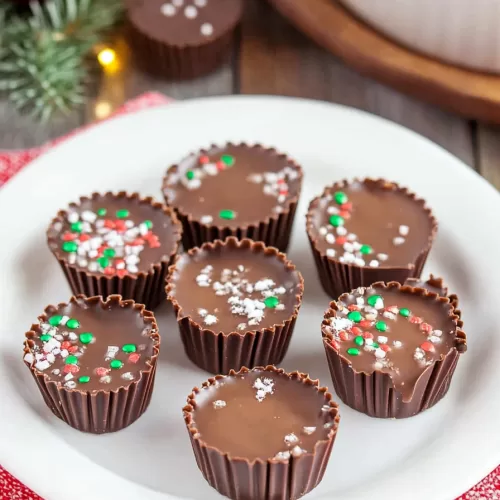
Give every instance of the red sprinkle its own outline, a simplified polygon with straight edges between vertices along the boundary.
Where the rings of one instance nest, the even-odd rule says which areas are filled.
[[[341,210],[339,213],[339,215],[345,219],[349,219],[351,215],[350,212]]]
[[[340,348],[340,346],[337,341],[333,340],[332,339],[331,343],[330,343],[333,348],[338,351]]]
[[[425,351],[428,352],[434,352],[434,346],[430,341],[426,341],[422,343],[420,347]]]
[[[217,161],[216,164],[217,169],[220,171],[224,170],[226,166],[225,165],[222,161]]]
[[[126,276],[127,274],[127,270],[125,269],[120,269],[116,271],[116,275],[121,278],[122,277]]]
[[[390,346],[386,344],[382,344],[378,347],[381,347],[379,348],[385,352],[387,352],[391,350]]]
[[[352,328],[351,326],[351,332],[356,336],[360,335],[362,334],[362,330],[358,327],[357,326],[353,326]]]
[[[78,365],[71,364],[67,364],[66,366],[65,364],[64,370],[63,368],[64,373],[71,373],[73,374],[79,372],[80,369]]]
[[[119,232],[125,232],[127,229],[124,220],[118,220],[115,222],[116,230]]]
[[[144,245],[145,242],[144,239],[140,238],[136,238],[133,242],[130,243],[131,246],[140,246]]]
[[[114,229],[115,227],[115,222],[109,219],[105,219],[104,222],[103,226],[110,229]]]
[[[199,157],[199,163],[202,164],[206,164],[210,162],[210,160],[208,156],[204,155]]]
[[[279,195],[286,195],[288,194],[288,190],[286,189],[282,189],[279,191]]]
[[[354,304],[350,304],[348,307],[348,310],[351,311],[359,311],[359,306],[358,306]]]
[[[345,244],[347,242],[347,238],[343,236],[339,236],[338,238],[337,236],[335,243],[341,245]]]
[[[66,232],[67,233],[64,233],[62,237],[63,241],[71,241],[75,240],[78,236],[78,234]]]
[[[422,323],[420,326],[421,330],[426,333],[430,333],[433,329],[431,325],[427,323]]]
[[[339,334],[339,338],[343,341],[347,341],[349,338],[349,336],[347,332],[345,331],[341,331]]]
[[[134,364],[138,362],[140,358],[141,355],[138,353],[131,353],[128,358],[129,362],[134,363]]]
[[[352,203],[350,202],[346,202],[340,206],[341,210],[350,211],[352,210]]]
[[[413,324],[421,324],[423,321],[422,317],[412,316],[409,321]]]
[[[114,275],[116,271],[114,267],[109,266],[104,269],[104,274],[109,275]]]
[[[79,348],[78,347],[77,345],[71,345],[71,346],[67,348],[67,349],[69,353],[73,353],[77,352]]]
[[[399,310],[397,306],[390,306],[385,308],[385,311],[389,312],[393,314],[398,314]]]
[[[100,367],[96,368],[95,372],[97,376],[104,376],[108,373],[108,369],[104,367]]]
[[[285,180],[283,179],[278,179],[277,183],[280,184],[284,184],[285,182]]]
[[[372,333],[368,332],[363,332],[363,334],[362,335],[364,339],[373,339],[373,337],[374,337]]]
[[[161,245],[158,240],[157,242],[155,239],[155,241],[151,241],[149,244],[151,249],[152,248],[159,248]]]
[[[359,322],[359,326],[362,328],[368,328],[372,326],[373,324],[373,322],[369,320],[364,319]]]
[[[90,235],[86,234],[80,234],[79,239],[80,242],[84,242],[90,240]]]
[[[63,341],[60,346],[61,350],[64,349],[68,350],[71,346],[72,344],[68,341]]]

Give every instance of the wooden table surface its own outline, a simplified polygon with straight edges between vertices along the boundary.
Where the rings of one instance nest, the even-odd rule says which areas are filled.
[[[137,70],[123,40],[117,39],[117,49],[124,68],[113,74],[107,74],[90,86],[88,105],[66,117],[59,117],[42,126],[16,113],[6,101],[0,101],[0,148],[25,148],[42,144],[48,140],[64,134],[77,127],[110,113],[126,101],[146,91],[155,90],[177,99],[186,99],[202,96],[236,94],[274,94],[323,100],[359,108],[401,124],[429,138],[446,149],[476,170],[500,190],[500,128],[466,120],[415,100],[363,76],[346,67],[342,62],[310,41],[283,19],[263,0],[247,0],[246,11],[241,28],[235,37],[232,55],[226,65],[211,75],[190,82],[167,82],[156,79]]]

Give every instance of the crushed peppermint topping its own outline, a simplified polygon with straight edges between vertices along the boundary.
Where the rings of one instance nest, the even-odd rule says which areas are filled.
[[[314,433],[316,431],[316,427],[303,427],[303,431],[306,435],[310,435]]]
[[[286,435],[284,439],[285,443],[288,445],[290,445],[295,444],[299,442],[299,438],[293,433],[289,433],[291,434]]]
[[[222,400],[217,400],[213,402],[213,405],[214,409],[220,409],[226,407],[226,402]]]
[[[253,388],[257,390],[256,395],[256,399],[261,402],[265,399],[268,394],[273,394],[274,390],[274,381],[270,378],[262,378],[258,377],[253,384]]]

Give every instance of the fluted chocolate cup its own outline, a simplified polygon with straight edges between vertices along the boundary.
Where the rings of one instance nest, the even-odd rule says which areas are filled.
[[[352,351],[340,352],[341,339],[350,341],[354,350],[362,350],[366,341],[363,322],[354,325],[359,329],[353,334],[345,323],[345,316],[340,314],[351,295],[363,289],[354,290],[349,294],[344,294],[336,301],[332,301],[322,323],[322,339],[335,391],[341,400],[350,407],[372,417],[385,418],[405,418],[413,416],[434,406],[447,394],[459,358],[467,349],[466,335],[463,330],[463,322],[448,297],[443,297],[422,288],[417,288],[393,282],[387,284],[380,282],[372,285],[369,289],[371,294],[384,296],[384,291],[396,291],[400,294],[418,298],[427,304],[442,307],[445,315],[453,327],[453,339],[448,351],[441,353],[437,359],[427,363],[415,382],[406,379],[406,385],[396,384],[391,374],[373,366],[370,370],[364,370],[354,367],[358,354]],[[423,329],[417,332],[422,338],[422,348],[433,349],[429,341],[425,341],[425,318],[419,317],[412,326]],[[401,338],[401,344],[388,343],[390,356],[392,350],[405,349],[405,339]],[[417,350],[419,358],[426,352],[416,347],[414,357],[416,362]],[[390,308],[385,308],[383,317],[391,318]],[[436,342],[432,332],[428,338]],[[372,336],[372,342],[382,338]],[[414,323],[410,312],[409,322]],[[356,311],[361,311],[364,306],[360,306]],[[378,332],[386,338],[385,332]],[[396,317],[400,313],[393,311]],[[374,363],[378,360],[375,354]]]
[[[73,428],[83,432],[98,434],[116,432],[132,424],[145,412],[149,405],[153,389],[160,343],[157,324],[153,313],[131,300],[122,300],[121,296],[113,295],[104,301],[101,297],[85,297],[81,295],[71,298],[69,302],[48,306],[39,318],[39,323],[32,325],[31,330],[26,333],[24,344],[24,361],[35,381],[46,404],[55,415]],[[117,384],[102,377],[119,376],[127,370],[133,370],[139,361],[123,362],[124,369],[97,367],[90,374],[89,379],[99,379],[98,388],[89,388],[91,380],[81,381],[77,376],[83,372],[63,372],[62,368],[53,369],[56,364],[48,367],[37,364],[49,362],[39,356],[46,351],[40,350],[40,339],[50,334],[41,325],[47,325],[51,316],[69,308],[84,309],[85,314],[96,310],[96,322],[106,314],[131,315],[143,322],[142,330],[138,329],[137,338],[142,342],[148,342],[151,355],[136,373],[125,378],[121,377]],[[70,338],[67,334],[63,334],[64,326],[57,332],[50,342],[54,342],[58,335],[61,335],[59,351],[63,350],[64,345]],[[105,339],[96,338],[96,342],[102,345],[102,357],[109,350],[108,341],[113,342],[110,335]],[[74,337],[70,344],[81,347],[83,359],[88,352],[83,351],[86,344]],[[86,325],[82,323],[81,328],[70,330],[80,334],[80,339],[87,340],[82,335],[90,336],[91,332],[83,332]],[[64,358],[66,362],[74,351],[70,350]],[[122,357],[142,354],[134,352],[130,354],[123,353]],[[123,331],[117,330],[115,337],[119,338]],[[103,360],[101,364],[107,366],[111,362]],[[99,370],[107,369],[107,373],[95,373]],[[58,353],[54,355],[57,364],[57,357],[63,355]],[[118,353],[112,354],[114,361]],[[115,385],[115,389],[110,389],[111,384]],[[44,340],[44,347],[48,343]],[[76,359],[74,366],[78,366]]]
[[[56,258],[64,273],[74,295],[99,296],[107,297],[115,294],[145,305],[149,309],[155,309],[165,298],[164,283],[168,268],[177,253],[181,239],[182,227],[173,210],[149,197],[142,197],[136,193],[129,194],[125,192],[114,193],[108,192],[102,194],[94,193],[89,197],[81,197],[78,203],[71,203],[68,209],[59,211],[47,230],[48,247]],[[132,234],[128,231],[137,233],[135,237],[130,236],[126,245],[122,245],[123,256],[118,256],[120,238]],[[132,228],[126,227],[132,223],[132,217],[137,221]],[[135,248],[143,248],[139,253],[132,253]],[[138,262],[127,264],[135,256]],[[96,225],[100,223],[104,224],[104,229]],[[109,233],[101,234],[107,228]],[[111,233],[115,233],[116,237],[110,237]],[[96,247],[100,240],[102,246]],[[125,211],[130,213],[124,218]],[[91,255],[92,248],[96,255]]]
[[[231,236],[241,239],[248,238],[276,248],[283,252],[287,250],[292,232],[293,223],[302,187],[303,172],[301,166],[287,155],[261,145],[253,145],[228,143],[223,146],[212,145],[208,148],[191,154],[178,163],[169,167],[163,181],[163,192],[166,204],[174,209],[183,226],[183,246],[185,250],[200,246],[204,243],[224,239]]]
[[[272,366],[254,368],[264,373],[277,374],[288,377],[290,381],[309,386],[324,400],[317,412],[324,421],[325,437],[318,440],[312,448],[295,453],[295,448],[289,452],[280,453],[267,459],[254,459],[233,456],[206,437],[197,426],[196,413],[199,408],[197,397],[204,391],[211,390],[224,383],[227,378],[219,375],[204,382],[201,388],[194,388],[183,410],[184,418],[198,467],[208,483],[220,493],[234,500],[288,500],[300,498],[312,490],[322,481],[337,433],[340,419],[338,407],[325,387],[319,387],[319,382],[311,380],[307,374],[295,372],[289,374]],[[228,377],[244,377],[253,372],[244,367],[240,372],[231,371]],[[297,405],[306,404],[299,396],[295,401]],[[232,402],[227,402],[228,406],[217,411],[227,411]],[[250,420],[253,416],[251,411],[246,414]]]
[[[320,281],[324,290],[333,300],[345,292],[361,286],[367,286],[379,281],[404,283],[408,278],[419,278],[422,272],[436,235],[438,227],[438,223],[430,208],[426,206],[425,201],[407,189],[387,180],[366,178],[362,180],[356,179],[352,181],[344,180],[326,188],[321,195],[311,201],[306,217],[306,228],[315,263]],[[324,237],[319,233],[318,218],[323,206],[327,200],[333,200],[336,194],[356,183],[369,190],[384,192],[391,192],[402,197],[401,199],[411,203],[414,211],[422,214],[422,218],[429,228],[426,235],[419,244],[419,247],[409,262],[404,265],[396,265],[376,259],[377,255],[368,256],[362,255],[361,263],[346,261],[337,248],[335,255],[330,255],[323,242]],[[398,210],[396,206],[394,212],[386,214],[391,218],[398,216]],[[398,238],[405,239],[400,234],[394,232],[394,241]],[[410,236],[416,231],[418,227],[410,228]],[[380,227],[383,228],[386,223],[382,220]],[[336,242],[341,237],[336,234]],[[375,242],[366,242],[373,246]],[[349,224],[348,218],[344,224]],[[371,207],[364,207],[366,211]],[[323,227],[329,226],[327,222]],[[369,245],[363,245],[366,249]]]
[[[244,366],[249,367],[279,364],[285,356],[291,340],[302,300],[304,282],[301,274],[285,255],[274,248],[246,239],[240,241],[231,237],[223,241],[218,240],[212,243],[205,243],[199,248],[194,248],[178,256],[170,268],[166,289],[167,298],[172,304],[176,314],[179,330],[186,354],[193,363],[210,373],[217,374],[227,374],[231,369],[238,370]],[[196,278],[199,270],[206,266],[212,265],[220,259],[224,267],[239,262],[255,262],[254,268],[262,265],[262,275],[256,274],[259,280],[272,270],[281,276],[284,282],[289,281],[291,285],[285,294],[278,297],[284,297],[287,309],[277,312],[276,323],[267,322],[264,327],[259,324],[243,323],[244,318],[238,319],[240,329],[226,330],[220,321],[212,324],[206,324],[208,315],[200,316],[196,311],[208,309],[204,306],[214,293],[212,286],[218,280],[215,275],[210,286],[198,286]],[[221,318],[226,314],[231,322],[231,313],[227,295],[223,295],[215,307],[227,307],[226,311],[220,310],[218,314]],[[199,299],[200,303],[192,304]],[[180,285],[184,291],[180,293]]]

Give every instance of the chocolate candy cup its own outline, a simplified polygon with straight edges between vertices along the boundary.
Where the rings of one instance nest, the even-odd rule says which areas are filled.
[[[322,194],[311,201],[306,217],[306,229],[321,284],[324,290],[331,298],[335,299],[343,293],[361,286],[367,286],[379,281],[389,282],[394,281],[403,284],[409,278],[418,278],[421,274],[437,232],[438,224],[431,210],[425,205],[425,201],[419,198],[415,194],[393,182],[382,179],[367,179],[362,180],[356,179],[352,181],[344,180],[324,189]],[[372,190],[377,189],[394,192],[401,195],[415,203],[415,210],[420,210],[427,214],[431,228],[427,239],[413,261],[404,266],[400,265],[381,264],[377,267],[371,267],[367,265],[359,266],[352,263],[341,262],[337,257],[329,257],[324,250],[318,248],[319,239],[318,230],[314,220],[322,202],[326,198],[333,198],[335,193],[357,182]]]
[[[279,457],[271,457],[265,460],[259,458],[251,460],[244,457],[234,457],[204,440],[198,431],[194,414],[197,408],[196,397],[203,390],[222,382],[227,378],[219,375],[204,382],[201,389],[194,388],[183,411],[184,418],[198,466],[207,482],[220,493],[234,500],[287,500],[300,498],[315,488],[322,480],[336,436],[340,419],[338,407],[325,387],[319,387],[319,382],[311,380],[307,374],[295,372],[288,374],[272,365],[265,368],[259,367],[254,369],[286,375],[299,384],[305,384],[317,389],[319,393],[324,395],[324,406],[318,412],[323,412],[330,421],[330,430],[326,439],[316,442],[314,448],[299,456]],[[236,377],[249,373],[247,367],[238,372],[231,371],[228,377]]]
[[[213,374],[226,374],[232,369],[238,370],[244,366],[251,367],[259,365],[276,364],[280,363],[287,352],[301,304],[303,292],[303,278],[292,263],[286,259],[286,255],[271,247],[267,247],[262,243],[245,239],[241,241],[231,237],[223,241],[203,244],[201,248],[193,248],[186,254],[178,256],[170,268],[166,288],[167,298],[173,305],[177,318],[180,333],[186,354],[197,366]],[[215,256],[220,254],[232,256],[237,255],[254,255],[260,259],[268,258],[278,265],[288,279],[296,279],[295,305],[283,321],[268,327],[263,328],[248,326],[242,331],[218,331],[211,327],[207,327],[194,320],[191,314],[183,309],[176,297],[176,282],[182,280],[182,270],[186,267],[186,263],[198,261],[204,254]],[[193,282],[193,296],[195,292],[195,286]],[[202,291],[208,290],[202,287]]]
[[[148,309],[154,309],[165,299],[164,288],[164,283],[168,268],[177,253],[181,238],[182,228],[174,212],[163,204],[155,201],[152,197],[143,198],[137,193],[129,194],[125,192],[114,193],[108,191],[104,194],[94,193],[89,197],[81,197],[78,203],[70,203],[68,210],[61,210],[53,220],[47,231],[48,246],[58,261],[65,275],[74,295],[83,294],[90,297],[99,295],[105,298],[114,294],[120,295],[125,299],[131,299],[138,303],[145,304]],[[118,204],[138,210],[150,209],[149,216],[157,219],[157,225],[161,226],[161,239],[166,247],[163,253],[161,247],[154,250],[153,260],[147,263],[145,267],[133,273],[128,273],[123,276],[102,274],[102,272],[93,272],[69,261],[68,254],[61,250],[62,241],[61,236],[64,227],[68,227],[67,217],[70,211],[82,212],[84,208],[99,204]]]
[[[322,338],[335,391],[341,400],[352,408],[373,417],[384,418],[405,418],[413,416],[435,405],[445,396],[448,390],[460,355],[467,350],[466,335],[462,329],[463,323],[447,297],[441,297],[422,288],[414,288],[393,282],[387,284],[380,282],[372,285],[373,290],[394,290],[440,304],[444,307],[448,306],[448,316],[456,326],[454,345],[448,352],[426,368],[416,381],[410,398],[405,398],[400,390],[396,388],[390,374],[374,369],[371,373],[353,369],[352,361],[342,354],[332,345],[335,341],[330,326],[330,319],[337,316],[340,301],[346,300],[349,294],[344,294],[336,301],[332,301],[322,323]]]
[[[86,391],[84,384],[70,390],[59,381],[54,380],[49,374],[36,368],[35,363],[24,360],[25,365],[29,368],[46,404],[56,416],[75,429],[90,433],[100,434],[118,431],[130,425],[142,415],[149,406],[153,389],[160,343],[157,324],[153,313],[131,300],[123,300],[119,295],[112,295],[105,301],[100,297],[85,297],[80,295],[71,298],[68,304],[62,303],[57,306],[49,305],[39,318],[40,322],[47,322],[49,317],[56,311],[69,305],[85,308],[96,308],[107,311],[113,309],[136,311],[138,316],[150,330],[149,338],[153,341],[153,349],[151,359],[146,362],[146,368],[140,371],[137,379],[130,381],[123,381],[123,386],[115,390],[98,390]],[[28,355],[33,356],[34,338],[42,333],[40,324],[33,324],[30,331],[26,333],[24,345],[24,356]]]

